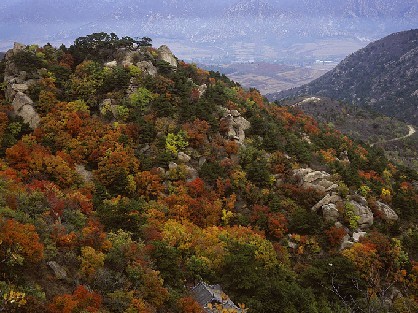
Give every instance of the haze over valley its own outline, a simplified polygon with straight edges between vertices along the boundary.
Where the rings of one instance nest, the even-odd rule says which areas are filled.
[[[297,86],[317,77],[330,67],[334,66],[347,55],[363,47],[372,41],[394,32],[418,27],[418,3],[413,0],[368,0],[266,0],[217,0],[204,2],[193,0],[144,0],[90,1],[74,0],[62,1],[40,0],[33,1],[5,0],[0,5],[0,51],[10,48],[15,40],[27,43],[51,42],[56,45],[71,43],[77,37],[96,32],[114,32],[120,35],[152,37],[155,45],[167,44],[180,59],[208,66],[219,66],[229,73],[231,64],[254,63],[285,64],[295,68],[285,72],[268,67],[256,73],[249,66],[233,65],[237,68],[232,77],[247,87],[258,87],[264,94]],[[318,61],[328,61],[326,69],[316,67]]]

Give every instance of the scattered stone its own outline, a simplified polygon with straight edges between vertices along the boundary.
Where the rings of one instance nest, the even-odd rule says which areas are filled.
[[[355,242],[350,241],[350,235],[347,234],[343,239],[340,249],[343,250],[351,247],[354,243]]]
[[[342,151],[340,154],[339,158],[340,162],[349,163],[350,163],[349,157],[348,156],[348,152],[345,150],[346,151]]]
[[[297,249],[298,245],[294,242],[290,241],[288,241],[288,247],[294,249],[294,250]]]
[[[67,279],[67,274],[65,269],[56,262],[54,261],[50,261],[46,263],[53,271],[55,276],[58,280],[63,280]]]
[[[106,116],[110,112],[113,118],[117,118],[118,114],[118,109],[117,111],[118,106],[114,104],[112,99],[104,99],[99,105],[99,109],[100,113],[102,116]]]
[[[108,62],[104,64],[105,67],[112,68],[117,67],[117,61],[115,60]]]
[[[164,168],[160,167],[157,168],[157,169],[161,176],[164,177],[166,174],[166,172]]]
[[[396,212],[388,205],[382,202],[378,201],[376,202],[377,208],[377,210],[382,214],[382,218],[385,220],[390,221],[395,221],[399,218]]]
[[[198,165],[199,163],[199,167],[201,167],[205,162],[206,164],[207,159],[204,157],[200,157],[199,160]]]
[[[178,156],[177,156],[179,161],[183,163],[188,163],[191,159],[191,157],[185,153],[183,152],[178,152]]]
[[[316,212],[321,208],[329,204],[333,204],[342,203],[343,200],[342,199],[338,194],[334,192],[335,193],[330,194],[326,194],[323,199],[322,199],[315,205],[311,208],[312,211]]]
[[[308,144],[312,144],[312,143],[309,136],[305,133],[303,133],[302,136],[302,140],[308,143]]]
[[[178,166],[178,164],[174,162],[170,162],[169,165],[169,170],[173,170],[177,168]]]
[[[203,84],[199,86],[198,89],[199,94],[199,98],[203,96],[207,89],[207,85],[205,84]]]
[[[139,153],[142,154],[146,153],[150,148],[150,145],[149,144],[145,144],[145,146],[139,150]]]
[[[322,207],[322,213],[325,220],[325,221],[330,222],[335,222],[338,220],[339,216],[339,212],[335,204],[331,203],[323,206]]]
[[[198,171],[194,168],[190,166],[187,166],[185,167],[186,171],[186,177],[187,177],[186,181],[188,182],[192,181],[198,177]]]
[[[352,236],[353,237],[353,241],[357,243],[358,241],[359,243],[360,238],[364,237],[364,235],[365,237],[367,233],[362,231],[358,231],[360,232],[354,232]]]
[[[93,175],[91,171],[86,170],[85,166],[81,164],[77,164],[75,167],[76,173],[80,175],[82,178],[84,182],[91,182],[93,178]]]

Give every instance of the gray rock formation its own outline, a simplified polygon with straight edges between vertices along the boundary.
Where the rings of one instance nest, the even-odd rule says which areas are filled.
[[[104,99],[99,105],[99,110],[101,115],[104,116],[108,115],[109,113],[111,114],[113,118],[117,118],[118,113],[117,108],[118,106],[114,104],[113,105],[113,100],[108,98],[109,99]]]
[[[39,116],[33,107],[33,101],[25,94],[21,92],[17,92],[12,103],[12,104],[15,114],[22,117],[25,123],[28,123],[31,128],[34,129],[38,127],[40,121],[40,117]]]
[[[367,235],[367,233],[362,231],[358,231],[360,232],[354,232],[352,236],[354,242],[359,242],[359,240],[363,237]]]
[[[336,205],[338,203],[342,203],[343,201],[343,200],[338,194],[334,192],[335,193],[327,194],[324,197],[324,198],[320,200],[317,204],[313,206],[311,210],[315,212],[316,212],[321,208],[322,208],[327,205],[332,204]]]
[[[81,176],[84,182],[91,182],[93,178],[93,175],[91,171],[86,170],[85,166],[81,164],[77,164],[75,167],[75,172]]]
[[[354,243],[351,239],[350,235],[347,234],[343,239],[340,249],[342,250],[345,249],[350,248]]]
[[[373,223],[374,219],[373,214],[369,207],[367,206],[367,202],[363,197],[362,200],[353,200],[349,201],[350,206],[353,208],[353,213],[357,216],[359,217],[358,222],[358,227],[363,230],[368,228],[373,225]]]
[[[177,157],[179,161],[180,162],[184,163],[188,163],[191,159],[191,157],[185,153],[180,151],[179,153],[178,151],[178,155]]]
[[[337,189],[338,185],[334,183],[331,179],[331,174],[321,171],[315,171],[310,168],[302,168],[294,170],[294,174],[299,180],[299,185],[304,188],[312,188],[320,192],[329,192]]]
[[[389,221],[395,221],[399,218],[396,212],[388,205],[379,201],[376,202],[377,208],[377,209],[381,214],[383,219]]]
[[[104,66],[109,68],[113,68],[117,66],[117,62],[115,59],[114,61],[106,62],[104,65]]]
[[[205,84],[203,84],[199,86],[198,89],[199,94],[199,98],[203,96],[207,89],[207,85]]]
[[[166,45],[162,45],[157,51],[158,51],[158,59],[166,62],[170,64],[172,67],[177,68],[178,63],[177,60],[171,51]]]
[[[221,119],[221,123],[225,123],[227,127],[227,136],[229,139],[237,141],[238,144],[243,144],[245,139],[245,130],[249,129],[251,125],[250,122],[243,118],[237,110],[229,110],[222,107],[223,115]]]
[[[157,75],[157,68],[149,61],[141,61],[136,64],[137,67],[146,74],[153,76]]]
[[[330,222],[336,222],[338,219],[340,214],[335,204],[334,203],[330,203],[323,206],[322,207],[322,213],[325,221]]]
[[[186,181],[188,182],[192,181],[198,177],[198,172],[195,168],[186,165]]]
[[[63,280],[67,279],[67,271],[56,262],[54,261],[50,261],[46,264],[53,270],[55,277],[59,280]]]

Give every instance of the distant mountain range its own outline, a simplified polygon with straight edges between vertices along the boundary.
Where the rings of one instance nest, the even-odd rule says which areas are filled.
[[[418,29],[396,33],[388,36],[371,44],[346,58],[334,69],[310,83],[303,86],[267,96],[272,100],[303,95],[310,95],[325,96],[364,106],[390,116],[396,117],[414,124],[418,126]]]
[[[172,48],[181,58],[216,58],[233,61],[250,61],[257,58],[266,60],[311,59],[320,56],[341,59],[362,44],[393,32],[418,27],[418,3],[414,0],[287,0],[272,0],[268,1],[256,0],[216,0],[204,2],[195,0],[139,0],[91,1],[73,0],[63,1],[41,0],[28,1],[18,0],[5,0],[0,5],[0,48],[10,46],[12,41],[50,41],[54,43],[70,42],[76,37],[99,31],[113,31],[120,35],[139,36],[148,36],[158,41],[174,41],[178,44]],[[356,40],[360,43],[355,47],[351,46],[342,51],[336,52],[325,47],[321,49],[322,53],[315,53],[308,49],[299,52],[288,49],[294,45],[331,39]]]

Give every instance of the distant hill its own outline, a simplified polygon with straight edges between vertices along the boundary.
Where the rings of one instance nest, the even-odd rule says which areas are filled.
[[[8,47],[13,41],[26,42],[50,42],[54,44],[68,43],[77,37],[90,33],[103,31],[118,32],[134,37],[138,35],[138,29],[143,34],[165,44],[173,44],[173,50],[182,58],[197,61],[219,59],[226,61],[249,61],[256,59],[265,61],[278,60],[285,62],[313,61],[320,59],[339,61],[348,54],[364,46],[369,42],[395,32],[418,27],[418,3],[414,0],[230,0],[214,0],[205,2],[194,0],[137,0],[93,1],[72,0],[62,1],[39,0],[35,1],[1,1],[0,6],[0,28],[2,32],[0,47]]]
[[[395,33],[373,43],[344,59],[336,68],[310,83],[301,87],[269,95],[270,100],[280,99],[302,95],[310,95],[325,96],[368,107],[389,116],[396,117],[417,125],[418,121],[418,29]]]
[[[4,52],[0,52],[0,59],[3,59],[5,54]]]

